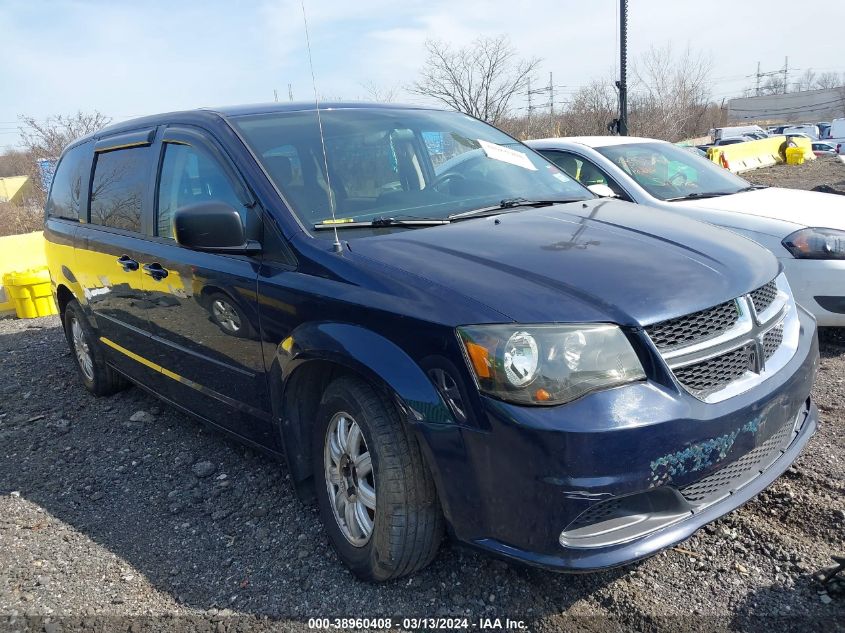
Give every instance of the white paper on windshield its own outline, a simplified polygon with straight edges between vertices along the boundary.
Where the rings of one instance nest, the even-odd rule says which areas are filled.
[[[535,172],[537,168],[532,164],[528,156],[516,150],[493,143],[478,139],[478,143],[485,154],[488,158],[515,165]]]

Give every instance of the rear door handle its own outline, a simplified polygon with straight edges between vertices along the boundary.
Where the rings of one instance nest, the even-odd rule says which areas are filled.
[[[168,271],[164,268],[158,263],[154,261],[154,263],[144,265],[143,268],[144,273],[149,275],[156,280],[160,280],[168,276]]]
[[[139,263],[135,260],[126,255],[123,255],[115,261],[122,267],[125,272],[137,271],[139,267]]]

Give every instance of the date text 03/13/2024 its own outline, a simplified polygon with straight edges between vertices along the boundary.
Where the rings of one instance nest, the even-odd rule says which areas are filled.
[[[485,617],[474,619],[463,617],[418,617],[380,618],[309,618],[308,623],[309,629],[323,630],[373,629],[388,630],[396,628],[409,631],[432,630],[467,630],[471,629],[483,631],[494,630],[527,630],[527,625],[524,620],[507,618]]]

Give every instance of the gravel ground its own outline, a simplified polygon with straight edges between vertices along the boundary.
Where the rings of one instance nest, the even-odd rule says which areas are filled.
[[[743,178],[757,184],[808,190],[820,185],[827,185],[839,190],[845,191],[845,163],[836,157],[823,156],[796,166],[781,164],[755,170],[741,174]]]
[[[560,575],[505,564],[448,543],[431,567],[413,577],[380,587],[358,582],[343,568],[324,537],[315,510],[298,503],[282,466],[219,435],[135,387],[104,400],[93,398],[80,386],[56,317],[25,321],[0,320],[0,355],[3,373],[0,404],[0,631],[31,616],[46,618],[48,631],[102,628],[106,630],[242,630],[278,627],[306,629],[308,616],[432,616],[444,614],[520,618],[533,630],[684,629],[768,630],[777,616],[780,630],[807,630],[811,619],[830,620],[829,631],[845,624],[845,580],[824,590],[812,574],[831,564],[830,555],[845,552],[845,485],[841,476],[845,462],[845,333],[823,331],[823,362],[815,396],[823,413],[820,428],[794,467],[759,498],[698,533],[682,545],[636,565],[595,575]]]

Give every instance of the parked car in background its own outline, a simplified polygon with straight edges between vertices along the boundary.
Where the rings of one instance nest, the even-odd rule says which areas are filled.
[[[811,141],[815,140],[814,138],[805,133],[801,132],[793,132],[786,130],[782,135],[786,137],[787,140],[795,138],[802,138]]]
[[[722,146],[736,144],[756,140],[758,140],[754,138],[749,136],[744,136],[740,137],[733,137],[723,138],[716,140],[713,144],[713,146]]]
[[[745,135],[759,134],[766,136],[767,134],[765,130],[758,125],[746,125],[744,126],[731,126],[716,128],[711,131],[710,135],[714,143],[721,139],[737,137],[741,137]]]
[[[829,142],[823,141],[817,141],[812,143],[812,150],[816,156],[831,155],[837,155],[838,151],[836,145]]]
[[[793,298],[789,282],[771,253],[735,233],[676,215],[599,197],[515,139],[467,115],[416,107],[334,102],[318,113],[312,104],[287,103],[174,113],[121,122],[69,145],[59,162],[47,205],[46,250],[57,303],[81,381],[95,395],[111,394],[132,380],[166,401],[287,462],[291,482],[303,498],[316,498],[325,529],[341,560],[360,578],[381,581],[412,573],[433,560],[445,531],[480,550],[549,569],[580,571],[625,564],[688,538],[696,529],[751,499],[790,466],[817,426],[817,411],[809,396],[819,360],[815,321]]]
[[[814,140],[820,139],[818,126],[809,124],[803,124],[801,125],[795,125],[784,128],[782,134],[789,136],[793,136],[802,135]]]
[[[845,118],[839,118],[833,120],[826,139],[825,140],[836,146],[839,154],[845,154]]]
[[[620,198],[723,226],[752,239],[771,250],[781,262],[794,290],[797,300],[815,315],[821,325],[845,326],[845,199],[838,195],[754,185],[709,161],[680,150],[670,143],[646,138],[602,136],[536,140],[526,143],[583,183],[607,186]]]
[[[820,122],[816,124],[819,130],[819,139],[824,139],[829,138],[829,135],[831,126],[831,122]]]

